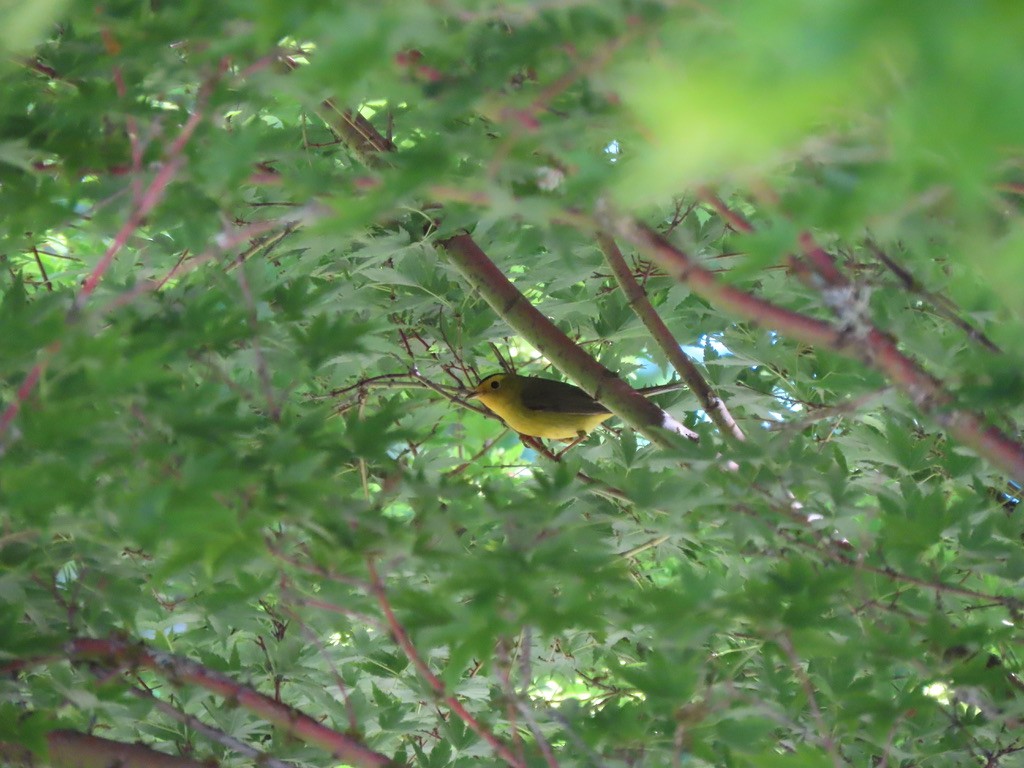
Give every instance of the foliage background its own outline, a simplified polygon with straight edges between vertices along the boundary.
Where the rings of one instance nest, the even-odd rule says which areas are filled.
[[[1022,765],[1020,432],[1022,381],[1024,6],[1010,2],[538,2],[65,2],[10,9],[0,73],[0,407],[0,738],[12,763],[21,744],[61,764],[60,733],[103,737],[80,752],[141,743],[180,759],[247,765],[256,751],[297,765],[378,764],[336,752],[291,720],[254,708],[244,692],[257,691],[384,758],[414,765]],[[659,446],[618,421],[557,461],[450,398],[507,358],[522,372],[552,376],[553,336],[525,341],[452,259],[451,238],[465,232],[537,308],[590,355],[638,387],[672,378],[668,363],[614,280],[594,230],[612,229],[659,316],[737,421],[744,441],[719,428],[689,390],[657,401],[701,435],[699,444]],[[635,216],[736,293],[710,292],[686,269],[683,281],[621,223]],[[836,328],[834,344],[809,344],[749,296]],[[909,385],[875,354],[886,339],[934,379]],[[805,248],[809,236],[835,260],[839,282]]]

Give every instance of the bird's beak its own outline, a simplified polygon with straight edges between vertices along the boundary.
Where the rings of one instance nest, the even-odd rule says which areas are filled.
[[[461,392],[463,399],[469,400],[470,399],[475,399],[479,396],[477,391],[473,389],[466,389]]]

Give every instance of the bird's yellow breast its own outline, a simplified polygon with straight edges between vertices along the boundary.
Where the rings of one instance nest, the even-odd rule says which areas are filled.
[[[574,439],[582,433],[588,433],[610,417],[612,413],[579,414],[526,408],[519,403],[514,393],[509,392],[491,393],[484,392],[476,396],[486,407],[501,418],[508,426],[521,434],[544,439]]]
[[[473,389],[469,397],[477,399],[511,428],[523,435],[548,439],[572,440],[591,431],[613,414],[592,397],[576,386],[555,380],[506,373],[487,376]]]

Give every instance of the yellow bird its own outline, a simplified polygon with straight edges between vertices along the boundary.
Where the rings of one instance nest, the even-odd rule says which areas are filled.
[[[486,376],[467,397],[479,400],[510,427],[523,435],[547,439],[572,440],[585,435],[612,416],[611,412],[578,387],[556,380],[502,373]]]

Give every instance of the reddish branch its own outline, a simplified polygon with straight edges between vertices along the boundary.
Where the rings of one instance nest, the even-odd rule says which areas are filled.
[[[502,117],[514,117],[519,124],[531,130],[536,130],[539,126],[539,114],[550,106],[555,99],[585,77],[605,66],[615,53],[636,39],[642,31],[638,26],[612,40],[589,59],[581,62],[564,73],[542,89],[525,110],[509,109],[502,110]]]
[[[982,417],[969,411],[956,409],[952,395],[945,391],[941,381],[927,373],[912,359],[900,352],[894,339],[872,324],[865,310],[855,320],[866,345],[867,361],[886,375],[902,389],[922,411],[927,413],[964,443],[1018,478],[1024,477],[1024,445],[1011,439],[995,427],[985,423]],[[842,274],[831,255],[815,243],[812,236],[806,232],[801,235],[800,242],[806,257],[822,283],[821,289],[838,316],[848,323],[852,314],[859,312],[858,306],[840,303],[847,297],[856,297],[856,287]]]
[[[301,741],[328,750],[333,758],[360,768],[395,768],[399,765],[386,756],[370,749],[352,737],[329,728],[308,715],[237,682],[229,677],[183,657],[150,649],[144,645],[113,637],[104,639],[81,638],[71,641],[66,647],[66,656],[73,661],[89,661],[115,669],[146,669],[156,672],[176,684],[189,684],[199,686],[260,717]]]
[[[993,352],[1001,352],[1000,348],[982,332],[958,315],[955,307],[950,300],[941,295],[930,292],[912,275],[893,260],[873,242],[868,241],[867,245],[873,253],[900,281],[906,290],[920,295],[933,305],[938,313],[988,349]],[[733,229],[745,233],[753,233],[756,229],[745,217],[730,208],[715,194],[707,188],[700,188],[697,194],[702,201],[713,208]],[[826,271],[831,269],[825,264]]]
[[[0,415],[0,438],[2,438],[10,424],[14,419],[19,411],[21,406],[28,398],[41,377],[52,355],[56,353],[60,346],[59,342],[54,342],[45,351],[44,357],[34,365],[19,387],[14,399]],[[2,445],[0,445],[0,454],[2,454]]]
[[[734,229],[740,232],[747,233],[752,233],[754,229],[753,225],[744,217],[730,208],[715,194],[707,188],[702,187],[698,191],[698,197],[705,203],[710,206]]]
[[[364,165],[371,168],[380,168],[384,164],[383,155],[395,149],[394,144],[388,139],[381,135],[367,119],[357,112],[339,108],[332,99],[324,99],[318,111],[321,117],[335,132]],[[290,72],[301,66],[291,56],[282,56],[279,63]]]
[[[141,687],[127,689],[134,696],[143,700],[169,717],[183,724],[211,741],[250,759],[263,768],[294,768],[291,764],[275,758],[216,728],[178,709],[162,699],[158,698],[150,691]]]
[[[47,759],[43,761],[28,749],[20,745],[0,742],[0,764],[30,768],[40,765],[48,765],[54,768],[164,768],[210,768],[209,764],[156,751],[142,744],[128,744],[70,730],[55,730],[46,735]]]
[[[178,279],[215,259],[219,256],[246,242],[250,243],[249,247],[237,255],[227,269],[231,268],[245,262],[251,255],[262,250],[267,251],[293,232],[297,228],[293,217],[285,219],[266,220],[252,223],[240,229],[227,227],[214,238],[214,243],[203,252],[190,258],[182,257],[169,271],[159,278],[141,282],[131,290],[118,295],[102,308],[102,313],[108,313],[129,304],[142,295],[159,291],[169,281]],[[273,232],[277,227],[281,230],[259,240],[254,240],[265,234]]]
[[[148,186],[136,197],[134,210],[96,266],[86,279],[76,300],[76,309],[81,309],[130,237],[142,224],[144,219],[163,198],[168,188],[184,164],[183,151],[203,117],[203,110],[212,85],[208,83],[201,91],[195,109],[171,145],[165,161]]]
[[[472,731],[485,740],[506,763],[513,768],[526,768],[515,754],[495,734],[480,723],[462,704],[458,699],[448,693],[443,682],[432,671],[417,651],[404,627],[398,620],[387,597],[384,585],[372,560],[368,562],[371,591],[381,608],[394,639],[422,678],[434,692]]]
[[[984,421],[979,415],[952,407],[952,397],[942,389],[941,382],[925,372],[911,359],[899,351],[891,338],[874,327],[853,329],[853,333],[771,303],[719,281],[713,273],[655,232],[627,217],[609,215],[607,225],[623,239],[660,264],[670,275],[687,284],[697,293],[712,302],[747,319],[807,343],[822,346],[871,366],[887,375],[917,406],[981,456],[1016,477],[1024,477],[1024,447]],[[837,269],[827,264],[827,254],[817,253],[809,246],[819,275],[827,282]],[[849,286],[829,286],[835,293],[832,300],[838,306]]]
[[[675,247],[657,233],[629,218],[616,217],[608,222],[610,229],[657,263],[671,276],[689,285],[697,294],[734,313],[765,326],[777,329],[803,342],[838,349],[843,346],[844,338],[840,331],[827,323],[779,306],[727,284],[721,283],[711,270],[706,269],[688,255]]]
[[[877,259],[883,263],[897,278],[907,291],[918,294],[931,304],[939,314],[955,325],[972,338],[992,352],[1001,353],[1002,351],[987,335],[960,316],[954,303],[943,295],[931,292],[911,274],[888,255],[873,242],[868,241],[867,245]]]
[[[744,434],[731,415],[725,404],[714,392],[697,367],[683,351],[681,346],[656,311],[643,288],[638,283],[613,238],[604,233],[598,233],[597,239],[601,249],[629,305],[640,318],[666,357],[697,397],[706,413],[724,432],[741,441],[745,439]]]
[[[381,153],[392,151],[394,147],[393,143],[381,135],[366,118],[357,112],[339,109],[332,100],[327,100],[322,104],[329,116],[328,123],[339,135],[348,147],[354,151],[363,163],[372,168],[377,168],[382,166]]]
[[[142,224],[145,218],[162,199],[184,163],[183,151],[203,117],[203,109],[211,89],[213,80],[202,87],[195,109],[170,147],[164,163],[148,186],[136,196],[132,212],[98,263],[86,278],[69,314],[69,322],[80,312],[117,256],[133,234]],[[44,358],[35,364],[19,389],[15,398],[0,416],[0,439],[4,434],[33,390],[51,358],[60,349],[60,343],[56,342],[46,349]]]

